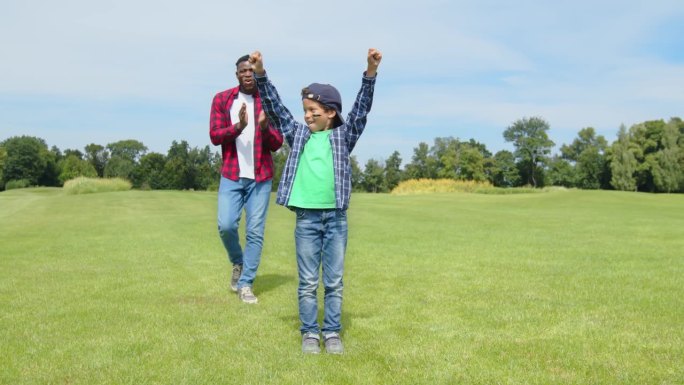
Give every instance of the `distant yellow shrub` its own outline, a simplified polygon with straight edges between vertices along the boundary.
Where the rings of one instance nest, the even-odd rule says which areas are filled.
[[[482,182],[461,180],[445,179],[411,179],[400,183],[399,185],[392,190],[391,194],[410,194],[433,193],[456,192],[477,192],[488,189],[494,189],[493,185],[486,181]]]
[[[122,191],[130,190],[133,187],[129,181],[119,178],[105,178],[107,179],[97,178],[78,177],[73,179],[69,180],[64,183],[64,191],[68,194],[83,194],[103,192]]]

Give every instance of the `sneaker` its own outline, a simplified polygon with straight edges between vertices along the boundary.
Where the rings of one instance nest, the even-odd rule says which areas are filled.
[[[232,291],[237,292],[237,284],[242,272],[242,265],[240,264],[234,264],[233,266],[230,286]]]
[[[238,290],[238,297],[242,302],[250,304],[256,304],[258,301],[257,297],[252,293],[251,287],[247,286],[244,286]]]
[[[302,335],[302,352],[309,354],[320,354],[320,339],[319,335],[315,333],[308,332]]]
[[[343,354],[344,350],[339,333],[333,332],[324,335],[325,346],[327,354]]]

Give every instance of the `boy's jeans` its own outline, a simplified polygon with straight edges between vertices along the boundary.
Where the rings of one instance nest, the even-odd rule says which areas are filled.
[[[241,178],[236,182],[221,176],[218,194],[218,228],[220,237],[226,250],[231,263],[243,265],[242,274],[238,282],[238,289],[247,286],[252,287],[260,261],[263,243],[263,239],[266,215],[269,203],[272,182],[270,180],[258,183],[251,179]],[[244,252],[241,246],[238,231],[240,219],[244,207],[246,217],[246,241]]]
[[[347,240],[347,223],[346,210],[326,209],[306,209],[296,208],[296,220],[295,237],[299,284],[298,290],[299,312],[301,324],[301,333],[311,332],[316,334],[320,332],[317,320],[317,297],[316,293],[319,280],[319,270],[322,266],[324,293],[324,310],[323,333],[330,332],[339,332],[341,328],[341,314],[343,283],[343,271]]]

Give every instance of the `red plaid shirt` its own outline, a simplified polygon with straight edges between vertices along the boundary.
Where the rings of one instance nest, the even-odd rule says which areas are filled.
[[[215,95],[212,104],[210,118],[210,138],[212,143],[217,146],[220,144],[222,149],[223,164],[221,173],[223,177],[236,181],[239,179],[239,165],[235,140],[238,135],[235,124],[231,124],[230,109],[239,92],[239,86],[219,93]],[[262,109],[261,100],[257,91],[254,95],[254,113],[249,115],[249,119],[254,119],[255,123],[254,158],[254,166],[255,182],[262,182],[273,178],[273,162],[271,152],[277,151],[283,143],[283,135],[270,124],[267,131],[261,131],[257,119]]]

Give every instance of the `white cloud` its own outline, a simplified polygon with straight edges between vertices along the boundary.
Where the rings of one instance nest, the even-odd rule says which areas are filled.
[[[169,135],[187,135],[192,145],[205,146],[209,104],[214,93],[234,85],[233,66],[237,56],[259,48],[264,54],[267,69],[290,109],[298,111],[298,89],[312,81],[325,81],[339,86],[347,109],[357,90],[367,47],[375,46],[384,52],[370,124],[374,127],[360,143],[357,152],[361,159],[385,145],[412,149],[420,141],[431,143],[435,136],[454,135],[505,146],[500,132],[517,118],[539,114],[551,123],[551,135],[572,138],[582,127],[593,126],[608,135],[622,123],[629,125],[645,120],[681,116],[684,103],[684,64],[642,49],[657,38],[658,25],[684,17],[684,4],[680,1],[584,1],[540,3],[532,0],[509,2],[488,0],[477,2],[434,0],[410,3],[352,0],[341,3],[311,3],[304,0],[235,2],[217,0],[192,2],[123,0],[112,3],[79,0],[9,2],[0,6],[0,35],[4,36],[0,76],[0,129],[40,132],[49,143],[56,142],[58,133],[80,124],[102,127],[135,126],[147,128],[115,130],[125,136],[143,135],[147,145],[165,151]],[[84,106],[83,118],[44,112],[45,118],[30,116],[29,107],[14,108],[13,98],[28,100],[68,100],[74,109]],[[94,136],[84,141],[104,143],[112,138],[81,128]],[[183,119],[174,113],[185,109]]]

